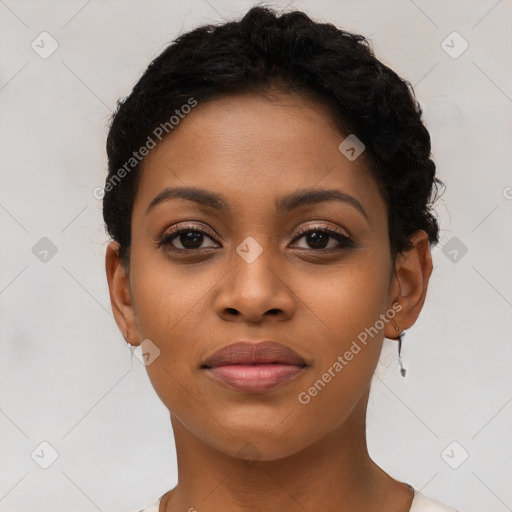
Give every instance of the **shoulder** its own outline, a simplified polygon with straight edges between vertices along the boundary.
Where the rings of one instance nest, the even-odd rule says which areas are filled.
[[[417,490],[414,490],[415,493],[413,502],[409,512],[462,512],[444,505],[436,501],[429,498]],[[142,509],[137,512],[158,512],[160,503],[163,496],[160,497],[143,509]]]
[[[429,498],[420,492],[415,490],[414,498],[409,512],[463,512],[449,507]]]
[[[156,500],[146,507],[138,511],[139,512],[158,512],[160,503],[163,496],[158,497]]]

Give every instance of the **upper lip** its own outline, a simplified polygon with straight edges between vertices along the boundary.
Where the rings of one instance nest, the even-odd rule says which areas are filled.
[[[269,340],[255,343],[246,341],[239,341],[221,348],[207,358],[202,367],[209,368],[220,366],[240,364],[266,364],[277,363],[302,366],[306,366],[305,360],[290,348],[276,341]]]

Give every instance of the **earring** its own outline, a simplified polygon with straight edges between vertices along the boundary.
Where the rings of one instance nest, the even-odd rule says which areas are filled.
[[[131,376],[129,385],[131,390],[135,390],[137,387],[135,376],[133,368],[133,364],[134,350],[137,348],[129,342],[128,337],[128,330],[124,336],[124,338],[126,342],[126,346],[129,350],[130,354],[130,370]]]
[[[128,331],[124,337],[127,344],[127,348],[131,350],[129,351],[133,351],[133,350],[135,347],[129,342],[128,337]]]
[[[405,377],[406,373],[406,369],[403,366],[401,358],[402,341],[404,336],[404,331],[400,331],[399,327],[396,324],[392,319],[391,321],[397,332],[398,348],[398,355],[400,370],[402,377]]]
[[[127,343],[127,348],[129,349],[130,353],[130,365],[132,377],[131,387],[134,388],[135,384],[134,385],[133,359],[134,355],[134,351],[136,347],[131,344],[128,339],[128,330],[124,336],[125,340]]]

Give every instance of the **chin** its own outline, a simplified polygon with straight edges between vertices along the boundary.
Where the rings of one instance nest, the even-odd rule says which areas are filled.
[[[300,452],[318,440],[314,432],[300,431],[294,430],[291,434],[289,426],[284,426],[277,421],[274,426],[274,430],[267,425],[258,430],[253,424],[249,426],[243,425],[231,426],[226,427],[227,432],[223,429],[219,432],[204,433],[203,440],[213,448],[227,455],[249,462],[273,461],[292,456]],[[218,434],[222,435],[219,439]]]

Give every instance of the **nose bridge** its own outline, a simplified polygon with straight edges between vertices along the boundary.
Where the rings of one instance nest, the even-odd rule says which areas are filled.
[[[276,282],[277,277],[272,267],[273,250],[270,246],[270,241],[268,236],[257,236],[259,237],[248,236],[237,246],[233,255],[232,269],[237,286],[241,286],[243,292],[249,296],[252,294],[256,295],[266,293],[271,293],[276,287]]]
[[[252,321],[256,321],[266,313],[280,313],[285,316],[293,315],[294,301],[289,289],[286,285],[275,264],[275,256],[270,244],[269,237],[256,235],[247,237],[240,242],[233,252],[228,276],[222,282],[215,307],[219,315],[226,315],[228,312],[241,315]]]

